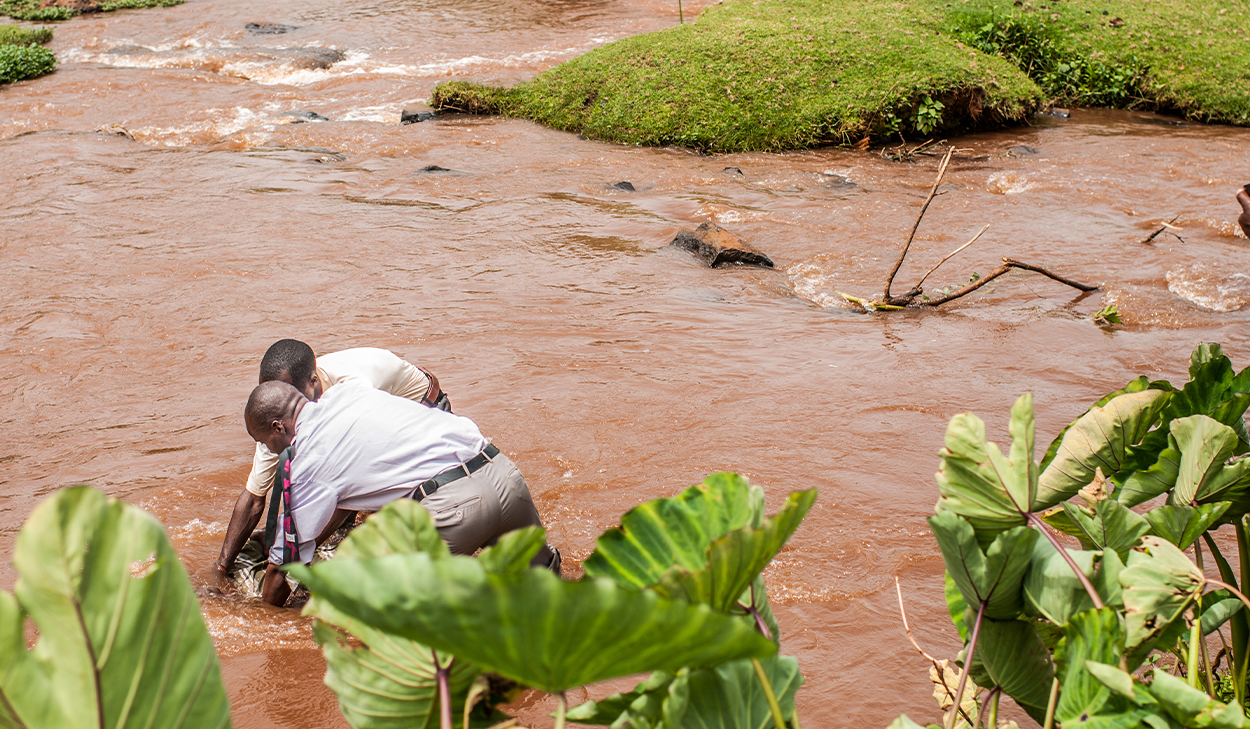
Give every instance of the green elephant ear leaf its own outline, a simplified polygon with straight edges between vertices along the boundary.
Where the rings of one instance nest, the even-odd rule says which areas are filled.
[[[952,512],[968,520],[975,530],[979,542],[985,547],[1000,533],[1024,524],[1028,514],[1034,510],[1038,483],[1037,465],[1032,459],[1034,443],[1034,424],[1031,394],[1024,394],[1013,405],[1009,429],[1012,440],[1010,458],[1003,456],[997,445],[986,440],[984,423],[972,413],[960,414],[951,419],[945,438],[945,447],[941,452],[941,464],[935,477],[941,494],[936,510]]]
[[[968,629],[964,617],[968,609],[968,604],[964,598],[960,589],[949,571],[946,570],[944,595],[950,616],[959,634],[960,640],[966,643],[968,639]]]
[[[1035,719],[1044,716],[1054,676],[1054,667],[1049,653],[1032,623],[1016,620],[998,620],[984,619],[982,623],[971,670],[971,674],[983,688],[999,687]]]
[[[685,671],[679,677],[667,672],[656,672],[628,693],[618,693],[597,701],[588,701],[568,710],[566,718],[577,723],[622,726],[634,726],[644,722],[657,725],[662,721],[664,704],[670,695],[670,689],[677,680],[684,684],[686,680]],[[679,693],[685,694],[684,687]]]
[[[1145,536],[1141,545],[1130,554],[1128,565],[1120,574],[1125,610],[1126,646],[1130,648],[1147,645],[1149,641],[1159,636],[1180,617],[1201,591],[1205,581],[1201,571],[1175,546],[1159,537]]]
[[[687,693],[681,726],[703,729],[770,729],[773,724],[769,705],[754,668],[749,660],[736,660],[712,668],[690,671],[687,680]],[[781,707],[783,718],[789,721],[794,714],[796,692],[804,683],[796,658],[784,656],[776,656],[759,661]]]
[[[1038,508],[1048,508],[1070,498],[1094,479],[1097,468],[1109,477],[1115,477],[1128,465],[1130,447],[1139,444],[1159,418],[1159,414],[1168,401],[1171,394],[1155,388],[1118,395],[1101,406],[1092,408],[1069,426],[1063,434],[1061,443],[1039,478],[1038,495]]]
[[[929,519],[930,526],[941,550],[948,574],[957,586],[965,602],[974,611],[984,602],[986,617],[998,619],[1010,619],[1016,617],[1023,608],[1021,586],[1033,555],[1034,544],[1039,536],[1037,531],[1027,526],[1021,526],[998,534],[985,553],[981,552],[972,527],[966,519],[948,511],[939,513]]]
[[[1109,549],[1124,557],[1151,528],[1151,522],[1114,500],[1107,499],[1097,502],[1092,510],[1088,510],[1066,501],[1061,505],[1066,515],[1079,530],[1083,544],[1088,543],[1090,549],[1100,550]]]
[[[1240,459],[1233,463],[1227,463],[1237,452],[1241,442],[1232,428],[1204,415],[1195,415],[1174,420],[1171,425],[1170,440],[1181,454],[1176,484],[1169,497],[1169,503],[1175,505],[1221,501],[1235,501],[1243,498],[1250,487],[1250,459]]]
[[[710,666],[734,659],[772,656],[777,648],[746,620],[717,613],[706,606],[667,600],[650,590],[634,591],[602,578],[565,583],[545,569],[530,569],[518,574],[491,574],[472,558],[455,556],[435,561],[426,554],[406,554],[366,560],[333,560],[308,567],[294,564],[286,568],[313,591],[313,595],[365,624],[454,654],[484,669],[552,693],[610,678],[647,671]]]
[[[481,551],[476,557],[486,571],[499,574],[517,574],[530,568],[530,561],[546,543],[546,531],[540,527],[531,526],[511,531],[501,536],[496,544]]]
[[[1065,626],[1074,615],[1093,609],[1092,600],[1067,562],[1048,540],[1040,539],[1035,543],[1030,566],[1023,585],[1026,612],[1031,616],[1042,617],[1058,626]],[[1118,605],[1122,598],[1118,579],[1123,564],[1114,550],[1099,552],[1068,550],[1069,555],[1091,581],[1106,606]]]
[[[1226,704],[1216,701],[1183,680],[1175,677],[1160,669],[1152,671],[1152,681],[1149,687],[1149,692],[1169,715],[1183,726],[1198,729],[1216,728],[1233,729],[1247,725],[1243,711],[1234,703]]]
[[[814,503],[818,492],[814,489],[791,494],[780,512],[763,520],[759,528],[743,527],[732,530],[712,542],[708,548],[705,567],[691,573],[678,563],[670,567],[652,588],[666,597],[709,605],[719,612],[729,612],[738,605],[738,601],[793,534]]]
[[[759,527],[763,516],[763,491],[736,474],[721,473],[712,475],[675,497],[658,499],[637,506],[622,517],[621,526],[607,531],[597,541],[597,548],[583,564],[588,576],[610,578],[622,584],[643,588],[656,584],[672,565],[678,565],[690,572],[701,570],[708,564],[707,552],[711,543],[731,531],[748,526]]]
[[[1231,506],[1227,501],[1194,506],[1159,506],[1147,512],[1144,518],[1149,522],[1151,533],[1170,542],[1183,550],[1191,546],[1210,526],[1218,521]]]
[[[1200,617],[1203,635],[1208,635],[1219,628],[1242,610],[1244,604],[1227,590],[1221,589],[1203,595],[1202,602],[1202,608]]]
[[[1063,726],[1079,721],[1080,717],[1101,714],[1122,714],[1131,709],[1130,705],[1120,697],[1114,696],[1111,690],[1088,671],[1087,662],[1118,666],[1124,650],[1124,631],[1117,613],[1109,607],[1096,610],[1088,610],[1072,617],[1065,629],[1065,638],[1055,654],[1062,688],[1056,708],[1056,717]],[[1129,694],[1133,694],[1130,679]]]
[[[352,531],[340,544],[334,553],[337,559],[364,559],[389,555],[421,552],[429,554],[432,558],[439,559],[450,556],[450,551],[440,536],[428,511],[413,499],[398,499],[388,504]]]
[[[10,725],[34,727],[227,727],[230,723],[228,700],[221,679],[217,656],[185,569],[172,549],[160,523],[146,513],[85,486],[62,490],[36,507],[19,534],[13,559],[20,576],[13,595],[0,597],[0,650],[4,650],[0,678],[0,692]],[[33,650],[27,652],[22,635],[23,609],[38,627],[40,636]]]

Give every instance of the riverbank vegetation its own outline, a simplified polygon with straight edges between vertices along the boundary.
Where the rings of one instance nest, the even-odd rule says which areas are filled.
[[[27,28],[14,25],[0,25],[0,84],[6,84],[51,73],[55,69],[57,64],[54,54],[41,46],[52,39],[52,30],[47,28]]]
[[[1045,729],[1088,725],[1116,729],[1143,727],[1244,728],[1250,661],[1250,491],[1250,441],[1244,417],[1250,402],[1250,367],[1237,374],[1218,344],[1201,344],[1192,352],[1189,381],[1181,388],[1140,377],[1098,401],[1054,438],[1040,464],[1035,461],[1032,396],[1022,396],[1011,410],[1008,453],[987,441],[985,424],[971,412],[955,416],[948,427],[937,480],[940,496],[930,525],[946,566],[946,596],[952,620],[965,646],[954,662],[931,659],[947,728],[988,726],[996,729],[999,697],[1008,695]],[[905,715],[891,729],[918,729]],[[1057,533],[1079,542],[1080,549],[1066,548]]]
[[[50,3],[39,0],[0,0],[0,16],[7,16],[15,19],[38,22],[62,21],[84,13],[107,12],[123,9],[131,9],[155,7],[168,7],[181,4],[186,0],[101,0],[54,0]]]
[[[698,21],[614,42],[552,69],[530,81],[508,89],[455,81],[437,86],[430,102],[437,109],[522,117],[599,139],[646,145],[679,144],[712,151],[778,150],[832,144],[861,144],[934,135],[1023,122],[1044,105],[1054,103],[1173,111],[1203,121],[1250,125],[1250,7],[1211,0],[974,0],[893,2],[889,0],[729,0],[704,10]]]

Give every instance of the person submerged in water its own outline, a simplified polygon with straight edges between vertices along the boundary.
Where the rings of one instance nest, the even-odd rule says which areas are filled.
[[[451,411],[450,401],[433,374],[402,359],[388,350],[373,348],[353,348],[316,357],[309,344],[293,339],[283,339],[270,346],[261,361],[259,382],[280,381],[292,385],[311,401],[317,401],[323,393],[340,383],[354,382],[446,411]],[[230,575],[240,553],[258,525],[278,467],[278,455],[258,442],[254,452],[252,470],[235,505],[215,568],[222,577]]]
[[[291,591],[279,567],[294,560],[311,563],[318,540],[353,511],[376,511],[391,501],[407,497],[419,501],[431,515],[440,534],[453,554],[469,555],[516,528],[542,525],[526,481],[515,464],[485,439],[473,421],[353,382],[339,384],[314,402],[288,383],[270,380],[253,389],[245,410],[246,428],[255,441],[283,456],[279,469],[282,485],[272,498],[283,503],[287,517],[274,525],[261,598],[272,604],[284,605]],[[560,572],[561,554],[549,544],[542,547],[530,563]]]
[[[1239,224],[1244,234],[1250,239],[1250,184],[1246,184],[1236,195],[1236,199],[1242,208],[1242,212],[1238,219]]]

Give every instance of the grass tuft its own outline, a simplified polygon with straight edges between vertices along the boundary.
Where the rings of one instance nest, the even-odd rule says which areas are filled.
[[[53,36],[52,28],[29,28],[13,25],[0,25],[0,46],[11,45],[19,46],[42,45],[50,42]]]
[[[7,16],[15,19],[38,22],[60,21],[69,19],[83,12],[77,8],[54,5],[40,8],[41,0],[0,0],[0,16]],[[98,11],[107,12],[122,9],[131,9],[155,7],[168,7],[181,4],[186,0],[100,0]],[[95,10],[94,4],[89,4],[88,13]]]
[[[705,10],[696,22],[618,41],[572,60],[510,90],[456,81],[437,86],[431,102],[436,108],[523,117],[599,139],[646,145],[678,144],[713,151],[778,150],[950,133],[1022,122],[1045,102],[1171,110],[1205,121],[1250,125],[1250,7],[1234,7],[1219,0],[1063,0],[909,0],[729,0]]]

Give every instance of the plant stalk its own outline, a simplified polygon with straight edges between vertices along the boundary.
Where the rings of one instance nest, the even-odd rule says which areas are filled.
[[[1215,698],[1215,690],[1212,677],[1212,670],[1205,635],[1201,627],[1201,617],[1199,613],[1196,621],[1199,626],[1199,652],[1202,670],[1207,688],[1207,692],[1210,697]],[[1201,544],[1195,542],[1193,546],[1195,554],[1195,562],[1200,572],[1204,572]],[[1202,597],[1200,593],[1196,600],[1197,611],[1201,611],[1202,605]]]
[[[1187,665],[1188,681],[1191,687],[1198,689],[1200,680],[1199,673],[1199,645],[1202,641],[1200,613],[1195,609],[1193,623],[1190,634],[1190,644],[1187,657]]]
[[[794,713],[793,711],[791,722],[791,729],[801,729],[798,712],[797,704]]]
[[[1235,696],[1239,705],[1243,705],[1246,698],[1246,681],[1247,667],[1250,662],[1250,615],[1244,612],[1238,616],[1234,616],[1233,632],[1232,636],[1234,652],[1234,684]],[[1247,532],[1245,516],[1235,522],[1235,529],[1238,551],[1240,578],[1239,585],[1245,586],[1250,575],[1250,536]]]
[[[758,658],[751,658],[752,664],[762,688],[769,706],[776,729],[786,729],[786,724],[778,701],[774,691],[761,663]]]
[[[1059,679],[1057,675],[1053,680],[1051,691],[1049,696],[1043,729],[1053,729],[1055,713],[1059,691]]]
[[[977,616],[970,639],[955,698],[953,707],[946,725],[946,729],[953,729],[956,716],[960,713],[963,695],[974,657],[976,645],[983,618],[986,602],[982,601],[979,606]]]
[[[449,682],[450,668],[455,659],[454,658],[445,666],[440,665],[437,652],[431,651],[436,671],[436,680],[438,688],[440,716],[440,729],[455,729],[452,722],[451,701]]]
[[[679,14],[679,23],[684,25],[684,15],[682,9],[682,5],[681,0],[678,0]]]
[[[565,725],[566,705],[566,700],[564,692],[562,691],[555,694],[558,702],[558,707],[554,729],[564,729]]]
[[[916,234],[919,226],[928,207],[936,195],[954,150],[952,146],[944,157],[940,165],[937,177],[918,216],[903,250],[888,277],[884,289],[883,300],[887,302],[891,299],[891,288],[894,279],[902,265]]]
[[[1002,693],[1001,690],[996,689],[993,695],[990,712],[988,719],[988,729],[996,729],[997,725],[997,718],[1000,698]]]
[[[1036,514],[1029,512],[1026,517],[1051,543],[1063,557],[1088,593],[1096,609],[1102,609],[1104,605],[1100,597],[1087,576],[1078,566],[1067,551],[1050,532],[1040,518]]]

